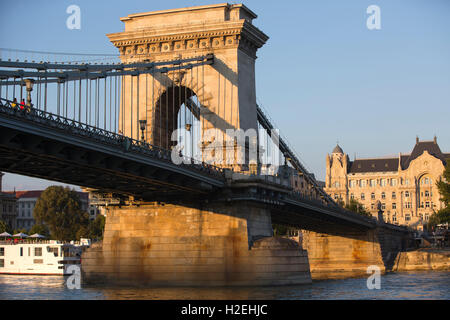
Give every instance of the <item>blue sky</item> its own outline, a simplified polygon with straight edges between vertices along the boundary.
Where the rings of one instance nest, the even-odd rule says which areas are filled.
[[[242,2],[259,16],[253,23],[270,37],[266,45],[259,50],[256,71],[258,101],[265,107],[310,170],[321,180],[325,174],[325,155],[333,149],[337,140],[351,158],[379,156],[411,152],[417,134],[421,140],[430,140],[437,134],[439,145],[444,152],[450,152],[450,0],[422,0],[360,0],[256,1]],[[93,53],[118,53],[104,34],[124,30],[119,18],[134,13],[216,3],[221,2],[168,0],[162,1],[137,0],[117,1],[82,1],[17,0],[0,2],[0,47],[49,51]],[[25,189],[46,187],[49,183],[8,174],[4,181],[4,189]],[[76,3],[81,9],[81,30],[66,29],[66,7]],[[378,5],[381,10],[381,30],[368,30],[366,26],[368,5]]]

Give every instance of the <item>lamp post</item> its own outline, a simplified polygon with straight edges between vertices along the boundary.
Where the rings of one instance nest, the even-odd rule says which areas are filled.
[[[35,80],[33,79],[24,79],[25,85],[26,85],[27,95],[27,106],[30,107],[32,106],[31,101],[32,101],[31,97],[31,93],[33,89],[33,87]]]
[[[142,132],[141,140],[144,141],[145,139],[144,131],[145,131],[147,123],[147,120],[139,120],[140,125],[140,129]]]

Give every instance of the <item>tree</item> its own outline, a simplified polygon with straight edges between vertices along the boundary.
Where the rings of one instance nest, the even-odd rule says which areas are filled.
[[[29,233],[29,235],[35,234],[36,233],[44,236],[49,237],[49,231],[47,226],[43,224],[35,224],[30,228]]]
[[[95,220],[91,221],[88,227],[88,237],[92,239],[102,239],[105,225],[105,218],[102,214],[97,215],[97,216]]]
[[[360,203],[355,199],[350,199],[350,201],[343,207],[348,210],[359,214],[364,216],[371,217],[371,214],[365,210],[364,205]]]
[[[12,231],[12,230],[8,224],[2,220],[0,220],[0,233],[6,232],[11,233]]]
[[[450,159],[447,159],[446,167],[443,173],[443,179],[442,179],[436,183],[438,189],[441,196],[440,200],[444,203],[445,207],[432,215],[429,220],[427,225],[427,229],[432,230],[430,229],[438,224],[445,223],[450,223]]]
[[[45,224],[48,228],[53,239],[67,241],[76,239],[76,235],[80,228],[87,227],[89,222],[87,213],[81,210],[81,203],[77,192],[67,187],[55,186],[50,186],[44,191],[38,199],[33,212],[34,218],[38,224]]]
[[[450,206],[450,159],[448,159],[447,162],[443,175],[444,180],[443,181],[442,179],[435,184],[437,185],[440,195],[441,195],[441,199],[440,200],[444,202],[445,206],[448,207]]]

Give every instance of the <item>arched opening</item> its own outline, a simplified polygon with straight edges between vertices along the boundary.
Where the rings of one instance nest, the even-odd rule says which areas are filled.
[[[430,210],[431,211],[433,207],[432,198],[432,192],[433,180],[431,176],[427,173],[426,173],[422,175],[421,175],[418,180],[418,204],[419,208],[426,211]]]
[[[177,145],[182,155],[201,161],[201,148],[200,144],[201,132],[201,123],[200,112],[201,106],[200,101],[196,93],[191,89],[185,86],[173,86],[167,88],[160,95],[155,104],[155,111],[153,115],[153,140],[154,144],[169,150]]]

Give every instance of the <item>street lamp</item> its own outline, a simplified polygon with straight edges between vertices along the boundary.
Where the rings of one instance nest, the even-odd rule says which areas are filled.
[[[139,120],[140,125],[140,129],[142,132],[141,140],[145,141],[143,140],[145,140],[144,132],[146,128],[147,122],[147,120]]]
[[[25,85],[26,85],[27,95],[27,106],[29,107],[33,106],[31,104],[31,93],[33,89],[33,87],[35,80],[33,79],[24,79]]]

